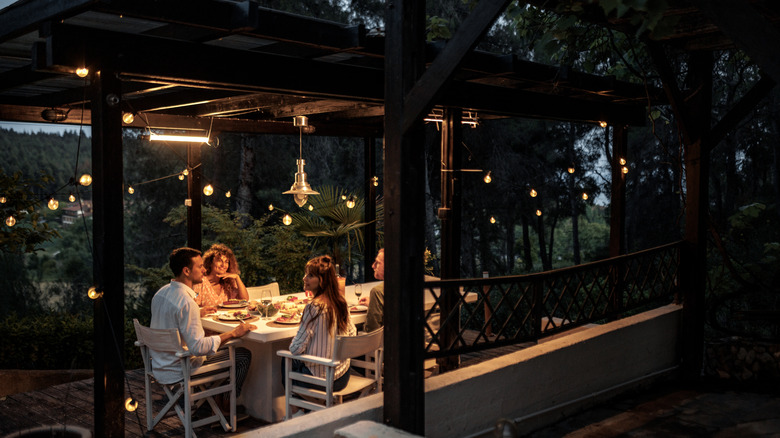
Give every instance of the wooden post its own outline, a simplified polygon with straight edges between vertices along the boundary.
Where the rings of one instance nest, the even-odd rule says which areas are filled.
[[[631,171],[628,161],[627,152],[627,126],[620,125],[612,127],[613,139],[611,174],[610,233],[609,256],[614,257],[626,254],[627,248],[625,240],[625,226],[626,184],[627,174],[622,172],[624,167]],[[621,264],[616,264],[611,268],[610,277],[610,291],[609,304],[612,311],[619,312],[622,306],[624,285],[623,276],[624,269]],[[606,127],[605,138],[609,139],[609,126]]]
[[[97,437],[124,437],[124,379],[122,354],[124,347],[124,297],[123,182],[123,162],[120,100],[121,96],[121,83],[112,69],[103,66],[92,75],[92,117],[93,231],[94,241],[93,275],[96,288],[104,295],[94,301],[94,430]]]
[[[461,179],[460,174],[462,150],[462,110],[458,108],[454,109],[445,108],[441,130],[441,161],[442,165],[441,180],[441,197],[442,207],[439,211],[439,218],[441,222],[441,275],[443,279],[451,279],[460,278],[461,220]],[[458,288],[441,288],[441,308],[442,322],[458,305]],[[450,347],[457,337],[460,325],[443,323],[440,327],[439,338],[444,348]],[[436,360],[442,372],[455,369],[459,366],[459,356],[450,356]]]
[[[425,1],[400,0],[387,3],[385,62],[385,151],[384,184],[385,216],[385,346],[384,424],[418,435],[424,435],[425,419],[422,324],[424,257],[424,180],[424,135],[422,118],[409,109],[423,104],[416,100],[408,101],[407,94],[424,69]]]
[[[376,169],[376,138],[367,136],[364,140],[364,184],[365,202],[364,221],[368,224],[364,228],[364,281],[369,281],[368,279],[373,278],[372,266],[377,252],[376,237],[376,207],[377,187],[373,183],[373,177],[377,176]]]
[[[187,207],[187,246],[196,249],[201,250],[202,244],[202,197],[201,193],[202,175],[201,146],[198,144],[187,144],[187,164],[189,171],[187,189],[187,197],[189,204]]]

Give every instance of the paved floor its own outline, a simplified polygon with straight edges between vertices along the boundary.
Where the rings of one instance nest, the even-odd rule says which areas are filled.
[[[777,382],[761,385],[729,385],[718,382],[703,382],[689,385],[669,383],[640,393],[624,396],[561,421],[556,424],[529,434],[528,438],[575,437],[698,437],[728,438],[765,437],[780,437],[780,386]]]

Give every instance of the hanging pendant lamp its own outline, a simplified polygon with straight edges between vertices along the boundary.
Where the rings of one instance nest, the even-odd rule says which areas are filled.
[[[295,175],[295,181],[289,190],[282,193],[294,195],[294,202],[300,207],[306,204],[309,195],[319,195],[319,192],[313,190],[306,180],[306,174],[304,170],[305,161],[302,158],[302,134],[303,128],[308,126],[308,118],[305,116],[294,116],[294,126],[299,127],[299,159],[296,160],[297,166],[297,171]]]

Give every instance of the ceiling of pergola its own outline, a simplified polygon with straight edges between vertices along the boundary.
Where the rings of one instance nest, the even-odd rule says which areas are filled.
[[[53,108],[67,115],[63,123],[90,123],[90,99],[88,81],[73,74],[78,65],[114,69],[122,80],[122,110],[138,114],[133,126],[211,129],[217,131],[269,133],[297,133],[291,122],[294,115],[306,115],[321,135],[381,135],[384,110],[384,35],[368,33],[365,29],[261,8],[251,1],[199,0],[185,3],[144,0],[21,0],[0,12],[0,120],[43,122],[42,111]],[[521,60],[515,56],[473,52],[465,58],[435,103],[475,112],[483,119],[499,117],[526,117],[636,125],[644,123],[648,96],[654,101],[660,94],[643,86]],[[673,1],[667,13],[681,17],[676,30],[661,41],[682,50],[718,50],[736,47],[733,39],[690,2]],[[749,5],[762,19],[755,25],[775,32],[780,21],[780,2],[761,0],[737,0],[735,7]],[[586,18],[622,31],[633,32],[629,17],[605,17],[598,7],[587,10]],[[427,56],[432,61],[442,48],[442,44],[429,44]],[[531,1],[552,8],[561,2]],[[760,50],[777,51],[775,43]]]
[[[122,80],[122,110],[138,114],[133,126],[194,128],[253,133],[298,133],[292,125],[293,116],[306,115],[321,135],[381,135],[383,125],[384,35],[369,34],[363,27],[346,25],[264,9],[249,1],[203,0],[187,2],[184,10],[179,2],[107,0],[22,0],[0,12],[0,120],[42,122],[41,111],[54,107],[68,114],[63,123],[90,123],[90,99],[88,81],[73,74],[79,65],[111,67]],[[437,105],[456,107],[475,112],[483,119],[508,116],[632,124],[643,124],[648,95],[643,86],[525,61],[513,56],[475,52],[466,57],[436,101]],[[433,60],[442,45],[429,44],[428,57]]]

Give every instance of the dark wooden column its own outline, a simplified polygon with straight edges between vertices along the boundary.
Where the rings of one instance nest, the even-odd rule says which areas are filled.
[[[373,177],[377,176],[376,169],[376,138],[367,136],[364,140],[364,184],[365,202],[364,221],[368,224],[364,228],[364,281],[370,281],[373,277],[372,265],[377,251],[376,238],[376,206],[377,188],[374,184]]]
[[[441,160],[442,164],[441,181],[441,194],[442,206],[439,211],[439,218],[441,222],[441,275],[443,279],[451,279],[460,278],[462,198],[461,190],[462,122],[462,110],[458,108],[454,109],[448,108],[444,110],[441,132]],[[457,298],[458,288],[442,288],[441,315],[448,315],[456,307],[458,302]],[[445,346],[449,346],[456,339],[459,327],[452,324],[441,326],[440,338]],[[459,356],[451,356],[437,360],[443,372],[457,368],[459,364]]]
[[[709,145],[711,126],[712,102],[712,76],[713,62],[711,53],[696,52],[690,56],[689,90],[696,90],[689,95],[685,105],[688,139],[685,145],[684,156],[686,179],[685,241],[689,252],[683,255],[680,267],[680,285],[684,295],[683,328],[683,369],[688,378],[699,378],[703,361],[706,277],[707,272],[706,259],[709,202],[708,189],[711,144]]]
[[[424,69],[425,1],[400,0],[387,3],[385,62],[385,130],[384,194],[385,210],[385,345],[384,423],[418,435],[424,435],[425,406],[424,401],[422,321],[423,292],[424,220],[424,137],[422,119],[410,113],[406,95]]]
[[[97,288],[104,295],[94,301],[94,338],[95,342],[94,367],[94,425],[95,437],[124,437],[124,380],[122,351],[124,347],[124,270],[123,209],[123,167],[120,99],[121,94],[120,83],[114,71],[104,66],[92,75],[92,126],[93,205],[94,209],[93,226],[94,257],[93,262],[94,281]]]
[[[201,192],[202,178],[201,144],[188,144],[187,149],[187,165],[189,170],[187,189],[187,198],[190,204],[187,207],[187,246],[196,249],[201,250],[202,244],[202,196]]]
[[[627,126],[612,126],[613,140],[611,174],[610,233],[609,256],[613,257],[626,254],[625,229],[626,179],[627,175],[622,172],[623,165],[621,163],[620,159],[628,160],[627,155]],[[608,125],[607,130],[606,138],[609,138],[608,134],[610,127]]]

